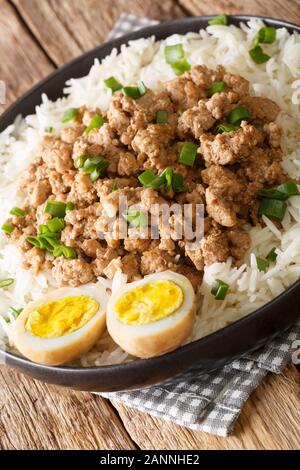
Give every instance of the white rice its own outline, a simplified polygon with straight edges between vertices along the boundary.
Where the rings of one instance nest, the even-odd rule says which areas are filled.
[[[11,208],[22,203],[22,195],[18,190],[18,178],[34,157],[45,127],[52,126],[58,133],[62,127],[61,118],[66,109],[83,105],[107,109],[112,95],[102,81],[113,74],[122,84],[131,84],[142,78],[148,88],[160,89],[164,81],[174,78],[173,70],[165,63],[163,51],[166,44],[182,43],[189,62],[193,65],[204,64],[212,68],[222,63],[231,73],[241,74],[250,81],[253,93],[266,96],[278,103],[282,110],[277,121],[284,129],[282,144],[284,155],[283,168],[291,178],[300,180],[300,34],[289,34],[285,28],[277,29],[277,41],[273,44],[264,46],[264,50],[272,57],[266,64],[256,65],[247,54],[252,39],[263,24],[260,20],[252,20],[239,28],[232,26],[211,26],[197,33],[189,33],[183,36],[174,35],[161,42],[155,42],[155,38],[140,39],[123,46],[120,54],[115,50],[100,63],[96,60],[88,75],[79,79],[71,79],[66,85],[65,96],[53,103],[43,94],[41,105],[36,108],[36,114],[23,119],[19,118],[0,135],[0,225],[6,219]],[[262,229],[257,227],[249,228],[252,242],[252,246],[243,266],[239,268],[233,267],[230,259],[225,263],[216,263],[206,268],[200,291],[202,295],[201,305],[192,336],[189,340],[198,339],[250,313],[276,296],[299,278],[300,270],[300,196],[294,196],[288,202],[288,210],[283,222],[283,229],[279,230],[273,222],[264,217],[266,226]],[[14,246],[9,244],[4,236],[0,234],[0,278],[9,277],[16,279],[15,283],[7,289],[0,289],[0,337],[8,343],[13,319],[9,312],[10,305],[17,308],[55,288],[56,284],[50,273],[42,273],[36,276],[20,267],[21,258]],[[123,362],[130,359],[107,335],[100,339],[97,345],[80,360],[83,366]],[[219,278],[230,284],[230,290],[224,301],[216,301],[210,292],[214,278]],[[264,273],[257,269],[256,256],[264,257],[275,246],[278,260]],[[106,288],[116,289],[127,280],[119,272],[113,282],[100,279]]]

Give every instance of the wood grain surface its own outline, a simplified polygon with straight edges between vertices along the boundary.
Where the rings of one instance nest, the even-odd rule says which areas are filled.
[[[300,447],[299,428],[300,417],[299,400],[300,375],[292,365],[279,377],[270,375],[248,401],[239,419],[233,437],[219,438],[200,432],[193,432],[179,426],[158,419],[91,394],[75,392],[41,383],[24,377],[1,365],[0,370],[0,449],[198,449],[295,449]],[[161,20],[167,20],[192,15],[211,14],[225,12],[267,15],[299,23],[300,0],[269,0],[265,2],[258,0],[241,1],[219,0],[202,1],[198,0],[75,0],[0,0],[0,79],[7,83],[7,106],[57,66],[102,42],[105,38],[122,12],[128,12]],[[0,113],[5,108],[0,106]]]

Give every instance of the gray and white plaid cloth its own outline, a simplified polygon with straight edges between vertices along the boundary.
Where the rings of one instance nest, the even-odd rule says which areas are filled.
[[[220,370],[205,374],[195,368],[163,384],[149,388],[130,392],[120,392],[101,394],[107,398],[112,399],[165,420],[169,420],[193,430],[198,430],[221,436],[228,436],[231,432],[244,404],[250,395],[269,372],[279,374],[290,361],[293,353],[299,345],[300,339],[300,321],[288,331],[281,334],[274,340],[261,349],[248,356],[235,361]],[[131,15],[123,14],[110,34],[109,39],[122,36],[124,34],[159,22]]]

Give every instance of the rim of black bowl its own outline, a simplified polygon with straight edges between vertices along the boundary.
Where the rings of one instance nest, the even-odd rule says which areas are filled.
[[[148,367],[152,369],[156,366],[161,366],[162,358],[166,362],[180,360],[181,356],[194,351],[196,344],[200,344],[205,347],[217,337],[221,340],[230,333],[257,320],[268,310],[296,289],[300,288],[300,280],[297,280],[279,295],[254,311],[233,323],[197,340],[182,346],[175,350],[164,355],[146,359],[137,359],[127,363],[84,367],[85,366],[49,366],[33,362],[26,358],[0,348],[0,356],[9,362],[27,366],[36,370],[43,370],[51,372],[58,372],[75,373],[81,376],[87,375],[98,370],[103,370],[111,372],[129,371],[142,367]],[[12,122],[19,113],[18,107],[31,95],[47,85],[57,74],[61,74],[71,66],[75,66],[85,60],[92,60],[91,66],[101,47],[105,52],[104,58],[114,48],[119,49],[121,45],[133,40],[154,35],[159,40],[176,33],[185,35],[188,31],[183,32],[179,31],[189,26],[191,32],[206,28],[209,21],[217,15],[191,17],[160,23],[126,34],[119,38],[108,41],[85,53],[56,69],[44,79],[39,82],[12,104],[0,117],[0,133]],[[238,26],[242,22],[246,22],[253,19],[260,19],[266,24],[278,28],[286,28],[290,33],[294,31],[300,32],[300,25],[274,18],[251,15],[228,15],[230,24]],[[163,32],[164,28],[168,30],[167,36]],[[59,93],[58,97],[63,95]]]

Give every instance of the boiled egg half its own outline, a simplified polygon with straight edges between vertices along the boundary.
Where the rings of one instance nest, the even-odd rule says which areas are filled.
[[[195,296],[193,288],[189,280],[184,276],[171,271],[167,271],[146,276],[141,280],[127,284],[111,295],[107,309],[107,329],[114,341],[125,351],[140,358],[148,358],[161,355],[171,351],[179,347],[189,335],[192,329],[195,317]]]
[[[48,365],[60,365],[71,361],[88,351],[97,341],[106,328],[106,310],[109,297],[101,283],[84,285],[77,288],[63,288],[56,290],[33,302],[29,303],[18,318],[13,328],[12,336],[15,346],[24,356],[37,363]]]

